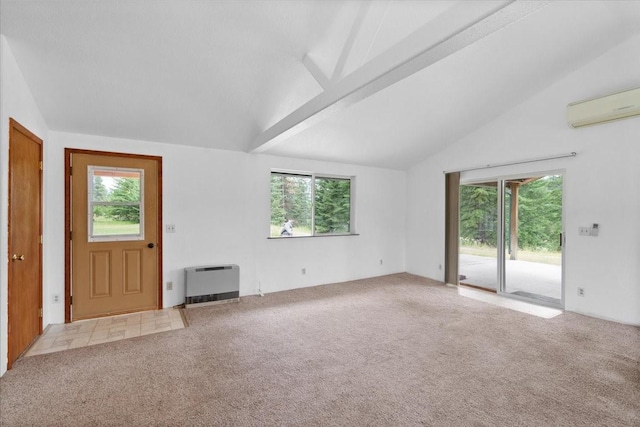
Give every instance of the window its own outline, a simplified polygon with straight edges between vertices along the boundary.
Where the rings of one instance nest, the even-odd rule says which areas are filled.
[[[113,168],[94,166],[88,166],[88,186],[89,190],[88,205],[88,242],[101,241],[144,240],[144,212],[143,208],[144,192],[144,171],[140,169]]]
[[[346,177],[324,176],[312,174],[299,174],[279,172],[271,172],[271,216],[270,237],[292,237],[353,234],[352,205],[353,177]]]

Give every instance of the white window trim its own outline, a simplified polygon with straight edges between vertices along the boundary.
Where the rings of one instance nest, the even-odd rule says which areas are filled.
[[[285,237],[275,236],[273,237],[269,236],[268,239],[276,239],[309,238],[325,237],[344,236],[355,236],[359,235],[356,231],[355,187],[356,181],[356,176],[339,175],[292,170],[272,169],[269,175],[269,182],[273,174],[289,175],[296,176],[302,176],[311,178],[312,183],[311,188],[311,203],[312,207],[311,214],[311,235],[307,236],[293,236]],[[349,233],[327,233],[317,234],[315,231],[315,182],[316,178],[341,179],[350,181],[350,212]],[[271,210],[269,207],[269,212],[271,215]]]

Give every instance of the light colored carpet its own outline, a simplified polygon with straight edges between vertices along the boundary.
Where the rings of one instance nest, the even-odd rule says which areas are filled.
[[[227,425],[231,426],[298,425],[369,425],[386,426],[421,425],[640,426],[640,329],[569,313],[547,320],[456,295],[456,290],[409,274],[398,275],[243,298],[240,303],[188,309],[188,329],[22,359],[0,379],[0,426],[54,426]]]

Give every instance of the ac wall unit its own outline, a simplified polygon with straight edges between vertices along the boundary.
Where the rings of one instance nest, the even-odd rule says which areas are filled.
[[[567,106],[567,119],[568,123],[571,127],[576,128],[595,124],[608,122],[621,119],[640,115],[640,88],[620,92],[606,96],[591,99],[572,103]]]

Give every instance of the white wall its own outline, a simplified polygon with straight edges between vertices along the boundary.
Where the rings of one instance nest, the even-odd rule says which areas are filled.
[[[381,275],[404,271],[406,176],[404,172],[341,164],[300,160],[158,143],[49,131],[18,68],[4,37],[2,37],[2,133],[0,156],[2,163],[0,252],[7,254],[7,162],[8,139],[6,126],[10,115],[44,139],[44,234],[43,297],[44,325],[64,322],[64,302],[53,303],[53,294],[64,296],[64,147],[161,156],[163,160],[163,223],[176,225],[176,233],[164,234],[163,282],[174,281],[174,290],[164,292],[163,307],[169,307],[184,302],[184,268],[197,265],[232,263],[240,265],[241,295],[256,294],[259,286],[266,293],[295,288]],[[270,197],[269,172],[273,168],[356,176],[356,225],[359,236],[309,238],[279,240],[269,239]],[[0,376],[7,368],[7,277],[5,260],[0,277],[0,370]],[[301,274],[303,266],[307,273]]]
[[[466,176],[484,177],[563,169],[565,173],[564,218],[567,241],[565,249],[565,285],[567,310],[632,324],[640,324],[640,194],[635,184],[640,182],[640,117],[579,129],[570,129],[565,122],[565,106],[571,102],[640,86],[640,36],[636,36],[582,68],[575,71],[529,100],[408,171],[407,248],[407,271],[443,281],[443,271],[437,267],[444,262],[444,171],[573,152],[579,153],[573,158],[479,171]],[[601,228],[599,237],[578,237],[578,227],[599,223]],[[585,297],[577,297],[577,286],[585,289]]]
[[[246,166],[246,154],[165,144],[86,135],[51,132],[48,154],[51,160],[45,171],[45,178],[51,183],[46,198],[49,208],[45,213],[45,221],[50,231],[45,235],[45,248],[53,266],[45,280],[49,281],[51,294],[45,297],[45,304],[49,302],[53,293],[64,294],[64,148],[75,148],[163,156],[163,218],[165,223],[176,224],[176,233],[163,234],[164,281],[174,281],[174,291],[164,291],[164,308],[184,302],[182,267],[214,263],[238,263],[243,270],[251,269],[247,263],[252,260],[245,252],[248,236],[238,230],[244,220],[246,199],[244,170]],[[62,323],[64,319],[64,303],[51,304],[53,316],[47,320],[51,323]]]
[[[13,118],[43,140],[45,149],[48,143],[48,128],[19,69],[12,52],[5,37],[0,34],[0,172],[0,231],[0,252],[1,256],[0,281],[0,376],[6,371],[8,347],[7,343],[7,317],[8,309],[7,290],[8,238],[7,230],[8,206],[8,170],[9,118]],[[43,274],[48,274],[47,261],[45,257]],[[46,181],[43,190],[45,194],[48,189]],[[47,307],[44,314],[47,315]]]
[[[249,170],[253,187],[248,193],[256,195],[249,209],[256,212],[253,232],[256,254],[256,282],[248,290],[254,294],[259,280],[262,292],[269,292],[376,276],[404,271],[404,257],[406,184],[404,172],[366,167],[269,156],[251,156]],[[355,204],[356,208],[355,229],[359,236],[349,236],[289,239],[265,239],[269,226],[269,211],[270,207],[269,174],[271,169],[299,170],[349,176],[355,175]],[[306,268],[306,275],[301,274],[301,268]]]
[[[64,294],[64,147],[163,156],[164,222],[176,225],[177,233],[164,235],[164,281],[174,281],[174,290],[164,292],[164,308],[184,301],[183,267],[213,263],[235,263],[241,266],[241,295],[256,294],[259,283],[264,293],[405,271],[441,280],[444,248],[444,170],[577,151],[579,157],[531,165],[490,170],[486,176],[544,170],[565,169],[566,281],[566,309],[628,323],[640,324],[640,266],[640,192],[632,186],[640,180],[640,145],[637,141],[640,125],[638,118],[577,130],[569,129],[564,120],[564,106],[571,101],[639,86],[640,64],[640,37],[635,37],[435,156],[404,172],[333,163],[310,161],[49,131],[18,68],[4,37],[0,37],[2,83],[0,147],[0,253],[7,254],[7,183],[8,117],[13,117],[45,140],[44,203],[44,325],[64,321],[64,303],[52,304],[52,294]],[[356,176],[356,225],[359,236],[269,240],[269,171],[273,168]],[[0,275],[0,375],[7,367],[7,258]],[[577,227],[595,222],[602,224],[599,238],[578,238]],[[585,288],[586,297],[576,297],[577,286]]]
[[[53,293],[64,295],[64,148],[77,148],[163,156],[163,219],[165,224],[176,224],[176,233],[164,234],[164,282],[173,281],[175,290],[164,292],[164,308],[184,302],[184,268],[199,265],[232,263],[240,265],[241,295],[257,294],[259,281],[264,293],[404,271],[404,215],[406,184],[404,172],[341,164],[293,159],[87,135],[52,132],[47,147],[48,164],[45,170],[45,179],[50,183],[47,194],[45,249],[50,266],[46,279],[45,306],[49,306],[51,314],[46,320],[48,324],[64,322],[64,305],[50,303]],[[356,220],[358,236],[287,239],[269,239],[270,199],[269,172],[273,168],[356,176]],[[307,272],[303,277],[300,269],[304,267]]]

